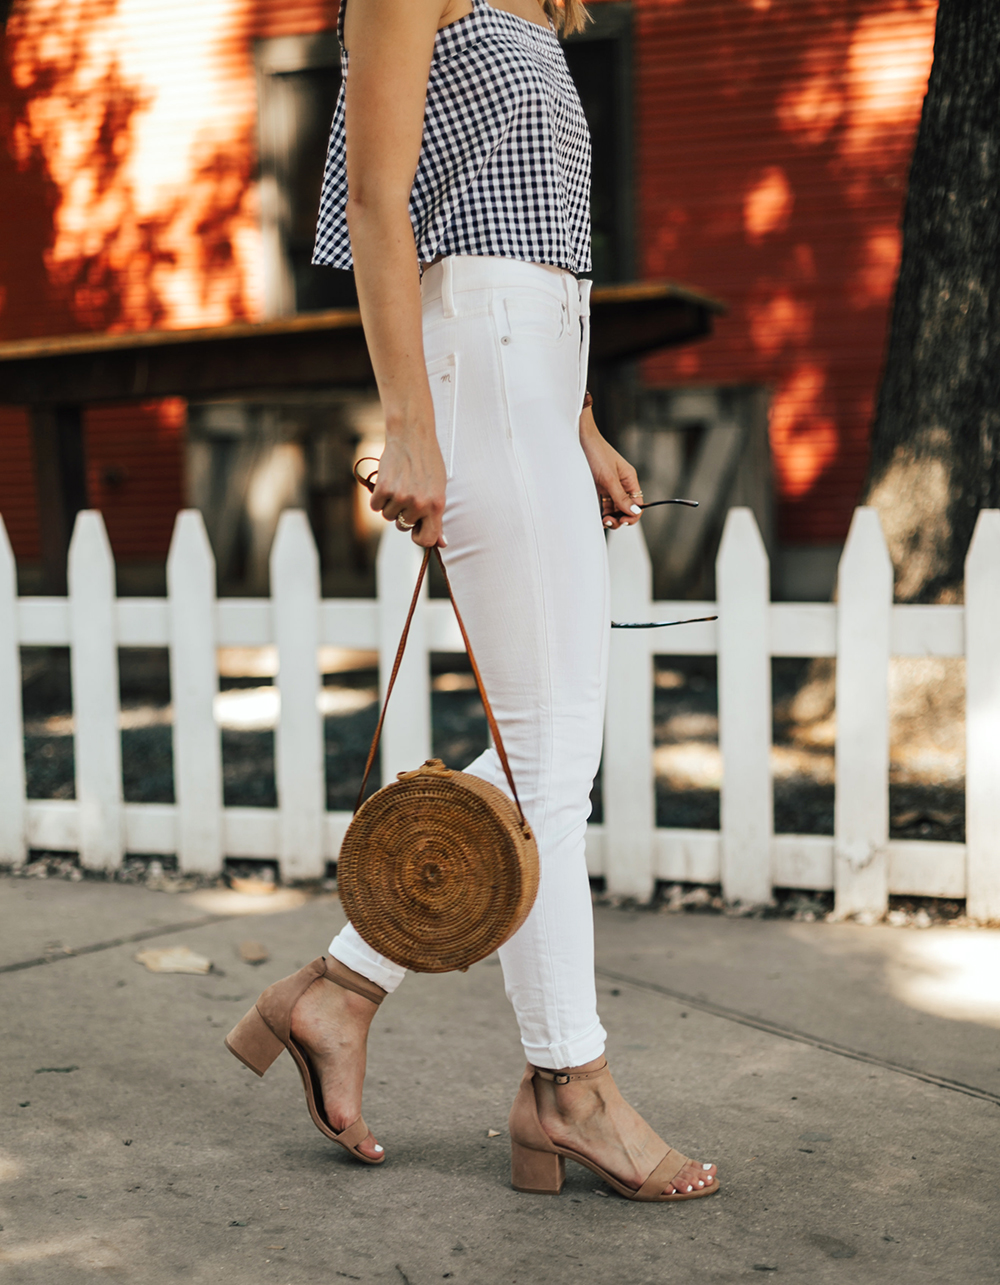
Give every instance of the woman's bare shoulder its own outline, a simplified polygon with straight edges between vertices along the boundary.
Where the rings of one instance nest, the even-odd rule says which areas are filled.
[[[424,31],[436,31],[468,15],[473,9],[472,0],[349,0],[340,0],[347,5],[344,20],[345,47],[349,49],[359,36],[363,38],[373,28],[398,32],[401,37],[411,36]]]

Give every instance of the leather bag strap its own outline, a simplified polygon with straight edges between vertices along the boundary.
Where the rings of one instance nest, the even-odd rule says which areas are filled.
[[[459,611],[444,563],[438,548],[434,547],[433,552],[441,569],[447,590],[468,655],[495,747],[523,824],[527,825],[498,725],[494,716],[463,620]],[[401,663],[420,592],[427,570],[432,550],[426,548],[423,558],[386,691],[385,697],[366,763],[362,782],[354,812],[360,808],[379,744],[388,705]]]

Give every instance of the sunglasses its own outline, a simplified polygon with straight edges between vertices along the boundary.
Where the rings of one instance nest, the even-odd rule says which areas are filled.
[[[670,627],[687,624],[715,622],[719,616],[713,616],[683,620],[655,622],[611,622],[611,627],[618,629],[648,629]],[[377,468],[363,475],[359,470],[361,463],[380,463],[376,457],[364,457],[356,462],[353,471],[356,480],[370,492],[374,493],[378,471]],[[647,503],[638,506],[642,510],[663,505],[674,504],[693,508],[698,506],[699,502],[694,500],[675,498]],[[611,516],[628,516],[617,513]]]
[[[635,506],[642,510],[664,505],[679,505],[693,508],[699,506],[699,501],[679,498],[668,499],[640,504]],[[630,515],[617,510],[603,516],[618,517],[625,517]]]

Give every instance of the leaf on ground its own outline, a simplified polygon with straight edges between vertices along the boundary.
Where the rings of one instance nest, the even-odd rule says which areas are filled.
[[[212,966],[211,961],[205,957],[196,953],[185,946],[160,949],[151,949],[139,952],[134,957],[136,961],[142,963],[149,971],[159,973],[177,973],[203,975],[209,973]]]
[[[257,965],[267,962],[270,958],[270,952],[264,944],[251,940],[239,942],[238,951],[239,958],[248,964]]]

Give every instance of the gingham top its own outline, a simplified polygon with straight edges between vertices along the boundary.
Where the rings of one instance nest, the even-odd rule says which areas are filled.
[[[555,31],[491,6],[484,0],[473,0],[473,12],[437,32],[428,83],[422,147],[409,203],[419,261],[426,263],[445,255],[495,256],[557,266],[578,273],[590,272],[590,136],[584,114]],[[343,46],[343,23],[347,0],[341,0],[338,24],[344,81],[333,119],[321,196],[313,263],[349,270],[353,264],[346,218],[345,90],[349,58]]]

